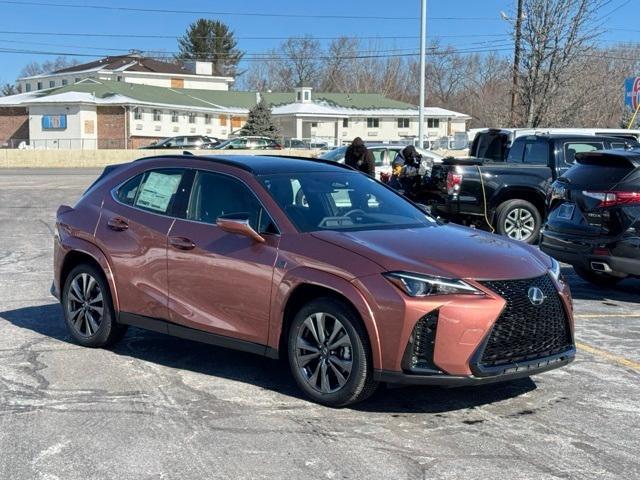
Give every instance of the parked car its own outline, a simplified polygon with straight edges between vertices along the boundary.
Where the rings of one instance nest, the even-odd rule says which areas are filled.
[[[379,382],[456,386],[485,384],[529,376],[564,365],[574,359],[573,321],[569,288],[560,275],[558,263],[534,247],[463,227],[442,224],[389,188],[337,163],[310,159],[228,155],[215,157],[173,156],[152,157],[108,168],[73,207],[61,206],[57,213],[52,292],[61,299],[66,324],[74,340],[87,347],[104,347],[120,339],[129,325],[272,357],[286,357],[298,386],[313,400],[331,406],[349,405],[371,395]],[[307,206],[296,204],[294,189],[304,189]],[[349,198],[349,203],[337,207],[333,198]]]
[[[279,143],[272,139],[267,137],[251,136],[243,136],[241,137],[236,137],[223,142],[215,147],[213,149],[220,150],[242,149],[253,150],[262,150],[271,149],[278,150],[283,148]]]
[[[488,158],[447,158],[443,164],[433,166],[432,180],[436,193],[434,212],[442,217],[456,222],[475,225],[484,228],[489,226],[500,234],[529,243],[536,243],[545,215],[546,194],[551,183],[566,172],[574,163],[576,153],[607,149],[621,149],[639,145],[636,141],[612,137],[547,134],[518,137],[508,149],[506,161],[500,159],[505,144],[500,136],[487,136],[474,140],[471,150],[476,153],[483,154]]]
[[[383,144],[367,144],[367,148],[372,152],[375,160],[376,171],[375,175],[378,180],[384,175],[390,175],[392,171],[392,163],[396,156],[407,145]],[[329,151],[319,156],[319,158],[344,164],[347,146],[342,146]],[[442,162],[443,157],[435,152],[428,150],[415,148],[425,159],[429,159],[431,164]]]
[[[328,142],[320,140],[299,139],[291,138],[284,141],[284,148],[299,149],[314,149],[325,150],[330,148]]]
[[[143,149],[208,149],[212,148],[220,143],[219,140],[213,137],[198,135],[191,135],[189,136],[180,136],[170,137],[140,148]]]
[[[548,198],[549,216],[542,233],[540,246],[543,251],[564,262],[571,264],[578,275],[589,282],[604,286],[613,286],[628,276],[640,277],[640,150],[621,151],[615,150],[584,153],[577,156],[576,164],[553,183]]]

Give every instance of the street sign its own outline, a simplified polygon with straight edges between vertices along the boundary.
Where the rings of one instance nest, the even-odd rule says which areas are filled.
[[[625,105],[634,111],[637,109],[640,104],[640,77],[630,77],[625,80]]]

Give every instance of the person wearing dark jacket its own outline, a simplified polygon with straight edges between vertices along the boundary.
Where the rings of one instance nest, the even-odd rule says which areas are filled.
[[[360,137],[356,137],[346,150],[345,157],[345,164],[370,176],[375,177],[375,160],[372,153],[367,149],[363,141]]]

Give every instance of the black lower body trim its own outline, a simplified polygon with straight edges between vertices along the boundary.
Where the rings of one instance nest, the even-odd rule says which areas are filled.
[[[133,326],[148,330],[166,334],[177,337],[231,349],[247,352],[272,358],[277,358],[277,351],[267,346],[243,340],[233,338],[187,327],[163,320],[131,313],[121,312],[118,319],[119,323]]]
[[[575,352],[571,355],[567,355],[560,359],[539,359],[536,364],[522,365],[513,367],[504,373],[490,376],[479,377],[475,376],[455,376],[443,374],[435,375],[417,375],[400,372],[381,370],[374,371],[374,379],[378,381],[395,384],[416,385],[435,385],[449,387],[458,387],[474,385],[481,385],[509,381],[527,377],[544,372],[566,365],[574,360],[575,356]]]

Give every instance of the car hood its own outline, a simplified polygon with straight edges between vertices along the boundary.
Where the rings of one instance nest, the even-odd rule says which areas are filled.
[[[526,244],[470,228],[451,225],[441,225],[429,227],[397,230],[376,230],[349,232],[329,231],[313,232],[315,237],[346,249],[372,260],[386,271],[406,271],[453,278],[461,278],[485,280],[497,280],[531,278],[544,274],[551,264],[547,255]]]

